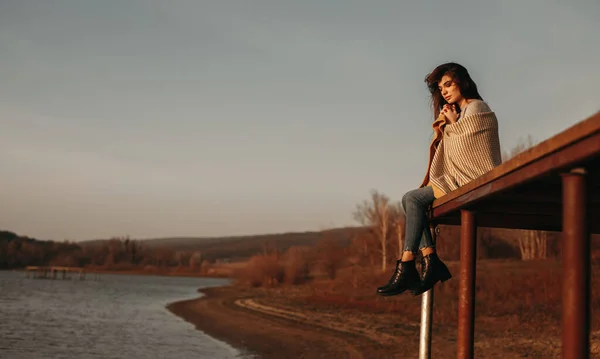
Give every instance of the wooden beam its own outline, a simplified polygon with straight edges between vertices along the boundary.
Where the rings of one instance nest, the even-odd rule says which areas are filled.
[[[554,216],[529,215],[519,214],[505,214],[477,212],[478,223],[480,227],[515,229],[543,230],[550,231],[561,231],[561,218]],[[460,218],[454,216],[450,217],[435,218],[434,224],[437,225],[441,224],[450,225],[460,225]]]
[[[505,201],[486,201],[476,208],[479,212],[483,212],[487,214],[498,214],[496,215],[513,214],[537,215],[544,216],[556,216],[560,217],[562,213],[562,203],[549,203]]]
[[[478,225],[482,227],[497,228],[535,230],[558,231],[562,231],[562,214],[552,215],[533,214],[521,213],[493,213],[477,211]],[[452,215],[454,216],[447,216],[434,219],[431,223],[434,225],[460,225],[460,216]],[[596,234],[600,234],[600,220],[590,221],[590,232]],[[600,211],[597,207],[590,210],[591,218],[600,218]]]

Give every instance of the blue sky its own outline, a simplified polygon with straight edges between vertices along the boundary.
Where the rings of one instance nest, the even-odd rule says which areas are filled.
[[[468,68],[484,98],[499,117],[502,147],[508,150],[529,133],[539,142],[600,111],[600,45],[600,4],[597,0],[457,1],[298,1],[230,0],[214,1],[92,0],[36,1],[3,0],[0,4],[0,147],[1,184],[0,228],[39,238],[79,240],[127,235],[137,238],[172,236],[213,236],[311,230],[356,224],[351,217],[355,204],[367,198],[372,187],[399,201],[403,193],[419,185],[426,168],[432,118],[423,77],[438,64],[455,60]]]

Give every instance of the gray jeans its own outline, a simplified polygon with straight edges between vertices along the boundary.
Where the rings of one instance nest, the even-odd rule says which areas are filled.
[[[417,253],[417,249],[434,248],[434,245],[429,227],[426,211],[435,199],[432,187],[427,186],[421,188],[409,191],[402,197],[402,205],[406,214],[404,251],[408,251],[412,253]]]

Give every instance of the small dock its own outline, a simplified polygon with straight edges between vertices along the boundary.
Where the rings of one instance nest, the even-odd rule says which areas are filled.
[[[434,201],[428,215],[432,228],[441,225],[460,225],[460,270],[458,274],[458,310],[457,359],[472,359],[476,357],[475,332],[477,237],[477,227],[554,231],[562,233],[562,291],[561,346],[562,358],[575,359],[589,359],[591,351],[590,341],[591,335],[591,234],[600,234],[600,111],[594,115],[505,162],[478,178]],[[431,359],[434,288],[422,295],[421,329],[419,359]]]
[[[63,279],[71,279],[69,275],[71,273],[77,274],[79,279],[81,280],[85,279],[85,269],[82,267],[74,267],[52,266],[26,266],[26,274],[27,278],[52,279],[57,279],[57,274],[61,273],[60,277]]]

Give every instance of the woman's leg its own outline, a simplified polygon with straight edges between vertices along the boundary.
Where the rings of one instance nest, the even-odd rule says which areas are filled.
[[[437,255],[426,214],[426,208],[423,212],[424,219],[423,221],[424,225],[422,229],[422,233],[419,245],[419,249],[422,255],[421,278],[420,286],[416,289],[411,290],[414,296],[425,292],[432,288],[438,281],[444,282],[452,277],[446,265],[441,261]],[[409,252],[412,256],[412,252]]]
[[[423,232],[427,225],[426,210],[435,198],[431,187],[425,187],[407,192],[402,199],[403,206],[406,213],[406,231],[404,251],[401,259],[397,261],[395,271],[387,284],[377,289],[377,293],[381,295],[397,295],[407,290],[416,291],[421,285],[420,277],[416,267],[414,257],[419,247],[430,248],[433,246],[430,233]]]
[[[426,211],[435,198],[431,187],[424,187],[406,193],[402,198],[402,202],[406,215],[406,232],[404,250],[401,259],[397,261],[396,269],[387,285],[377,288],[377,293],[381,295],[394,295],[402,293],[408,289],[416,296],[430,289],[439,281],[446,281],[452,277],[446,265],[438,258],[429,227]],[[421,276],[417,272],[414,258],[417,250],[421,251],[423,260]]]
[[[402,261],[408,261],[413,260],[418,249],[424,251],[428,254],[435,251],[430,231],[426,213],[428,208],[435,199],[432,188],[428,186],[407,192],[402,199],[402,205],[406,214],[405,235],[405,243],[402,257]]]
[[[419,250],[421,251],[422,256],[426,256],[428,255],[436,252],[435,243],[434,245],[433,240],[429,226],[429,225],[426,221],[426,224],[422,234],[419,246]]]

